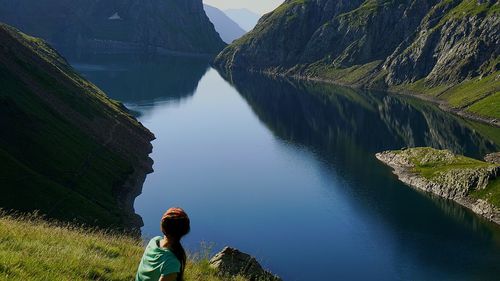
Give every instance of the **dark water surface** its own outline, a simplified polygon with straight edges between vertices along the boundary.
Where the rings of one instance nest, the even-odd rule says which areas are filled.
[[[139,115],[140,121],[157,135],[153,155],[155,173],[148,176],[141,196],[136,199],[135,208],[144,220],[143,235],[149,237],[159,234],[159,218],[169,206],[178,205],[186,209],[192,218],[192,232],[185,239],[186,246],[193,250],[199,249],[201,241],[215,243],[214,251],[228,244],[257,256],[264,264],[286,280],[494,280],[500,276],[500,228],[478,217],[455,203],[418,192],[398,182],[389,169],[373,158],[376,152],[408,146],[429,146],[448,149],[474,157],[480,157],[489,152],[499,150],[500,130],[464,120],[439,110],[434,106],[417,100],[379,93],[361,92],[327,85],[278,80],[247,74],[235,74],[226,81],[202,59],[189,58],[129,56],[92,56],[71,60],[76,68],[108,93],[111,97],[122,101]]]

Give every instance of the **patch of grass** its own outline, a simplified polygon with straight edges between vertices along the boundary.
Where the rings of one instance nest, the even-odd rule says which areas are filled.
[[[447,150],[438,150],[427,147],[421,147],[419,148],[414,148],[398,152],[407,154],[410,161],[415,166],[414,170],[419,174],[429,179],[433,179],[435,175],[448,171],[456,169],[479,168],[493,166],[495,165],[485,162],[460,155],[456,155]]]
[[[326,65],[320,62],[312,65],[308,66],[308,72],[320,78],[336,81],[336,82],[350,85],[354,85],[359,83],[368,78],[368,76],[374,72],[382,62],[381,60],[377,60],[363,65],[357,65],[346,68],[341,68],[331,65]]]
[[[447,174],[457,178],[457,171],[469,171],[478,172],[485,171],[485,168],[494,168],[499,166],[499,165],[486,162],[455,154],[447,150],[439,150],[428,147],[421,147],[417,148],[411,148],[394,152],[403,156],[414,166],[413,171],[431,181],[439,182],[443,175]],[[489,183],[485,189],[478,190],[474,189],[469,190],[468,196],[478,199],[482,199],[500,208],[500,177],[489,179]],[[462,179],[466,181],[469,179]]]
[[[475,0],[464,0],[449,12],[443,19],[443,22],[451,18],[460,18],[468,16],[474,16],[480,14],[496,14],[500,12],[500,6],[498,2],[488,1],[483,1],[483,3],[479,3],[479,1]]]
[[[486,189],[480,190],[475,191],[471,193],[471,196],[478,199],[482,199],[487,201],[497,207],[500,208],[500,178],[497,178],[489,183]]]
[[[408,89],[414,92],[433,96],[437,98],[445,101],[452,107],[460,109],[464,109],[469,112],[485,117],[500,118],[500,71],[497,71],[485,77],[478,77],[464,81],[454,86],[445,85],[433,86],[426,85],[424,80],[420,80],[414,83],[408,85],[404,85],[398,88],[404,89]]]
[[[71,225],[45,221],[36,216],[12,217],[0,212],[0,280],[31,280],[35,281],[56,280],[93,280],[128,281],[134,279],[136,271],[144,250],[144,242],[120,233],[106,232]],[[219,277],[215,271],[209,267],[208,260],[205,255],[191,255],[198,257],[189,259],[186,269],[186,280],[220,281],[246,281],[243,277],[225,278]]]

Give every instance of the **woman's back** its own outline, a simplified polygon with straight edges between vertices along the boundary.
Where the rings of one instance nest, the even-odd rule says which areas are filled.
[[[161,276],[166,276],[172,274],[178,274],[181,270],[181,264],[173,252],[166,248],[161,248],[160,243],[163,238],[159,236],[150,240],[147,246],[141,261],[139,267],[136,277],[136,281],[148,281],[152,280],[156,281],[160,279]]]

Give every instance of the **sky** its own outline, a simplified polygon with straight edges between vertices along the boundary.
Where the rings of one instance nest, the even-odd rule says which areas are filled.
[[[214,6],[222,10],[230,9],[234,9],[245,8],[249,10],[253,11],[261,15],[271,11],[281,4],[285,0],[203,0],[204,3],[209,5]]]

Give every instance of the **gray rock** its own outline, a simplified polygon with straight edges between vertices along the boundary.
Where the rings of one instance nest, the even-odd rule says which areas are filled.
[[[489,181],[500,176],[500,166],[493,165],[485,167],[457,168],[439,172],[431,179],[425,177],[414,171],[415,166],[413,162],[417,158],[419,158],[419,164],[434,163],[438,162],[445,163],[453,163],[456,156],[449,151],[426,148],[412,148],[401,152],[393,151],[387,151],[375,154],[377,159],[394,169],[394,173],[399,180],[412,187],[444,198],[453,200],[465,207],[495,223],[500,224],[500,209],[485,200],[480,199],[476,199],[469,195],[471,192],[484,189],[488,185]]]
[[[497,153],[492,153],[485,156],[484,159],[487,162],[495,164],[500,164],[500,152],[495,152]]]
[[[252,281],[280,281],[281,279],[270,272],[263,269],[262,267],[255,258],[234,248],[225,247],[222,251],[216,254],[210,261],[210,266],[218,270],[221,275],[235,276],[240,275],[248,278]]]

